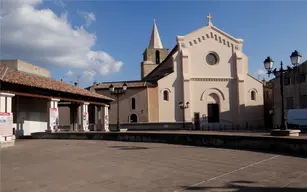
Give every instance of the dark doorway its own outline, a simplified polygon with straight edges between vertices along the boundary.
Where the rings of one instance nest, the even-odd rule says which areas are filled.
[[[133,122],[137,122],[137,115],[136,114],[132,114],[131,116],[130,114],[130,122],[135,123]]]
[[[217,104],[208,104],[208,122],[210,123],[214,123],[219,122],[219,105]]]
[[[195,112],[194,115],[194,125],[196,130],[200,130],[200,113],[199,112]]]

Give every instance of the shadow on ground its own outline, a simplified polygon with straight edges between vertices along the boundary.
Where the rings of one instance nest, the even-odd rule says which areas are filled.
[[[275,187],[255,186],[247,186],[250,185],[256,184],[256,182],[250,181],[233,181],[223,186],[219,187],[201,186],[181,186],[182,190],[187,191],[218,191],[245,192],[307,192],[307,188],[295,188],[279,187]]]
[[[115,148],[119,150],[135,150],[150,149],[148,147],[144,147],[134,146],[109,146],[109,148]]]

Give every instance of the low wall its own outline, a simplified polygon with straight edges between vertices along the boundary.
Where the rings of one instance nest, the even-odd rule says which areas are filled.
[[[123,129],[127,129],[132,131],[135,130],[157,130],[182,130],[184,129],[187,130],[192,128],[193,124],[188,122],[186,124],[185,122],[185,127],[183,128],[183,123],[181,122],[148,122],[144,123],[140,122],[138,123],[128,123],[120,124],[120,128]],[[109,129],[112,130],[116,130],[116,124],[109,124]]]
[[[80,132],[76,133],[68,132],[58,133],[36,133],[32,134],[32,139],[66,139],[105,140],[120,141],[143,142],[152,142],[174,144],[217,147],[252,150],[273,152],[279,152],[288,154],[305,155],[307,154],[307,138],[303,139],[298,137],[293,138],[291,137],[282,137],[260,136],[224,135],[211,133],[213,134],[182,133],[174,133],[152,132]]]

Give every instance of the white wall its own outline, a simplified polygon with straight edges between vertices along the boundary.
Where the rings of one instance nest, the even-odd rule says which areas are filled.
[[[206,26],[190,33],[184,36],[177,36],[178,51],[173,57],[174,69],[173,73],[159,80],[159,122],[165,122],[182,121],[182,113],[177,104],[183,100],[183,89],[185,102],[190,102],[190,107],[185,110],[185,121],[192,121],[195,112],[199,112],[201,116],[207,116],[207,100],[209,94],[215,94],[219,98],[221,123],[222,121],[244,125],[245,121],[251,121],[257,124],[263,120],[263,90],[262,83],[248,75],[248,57],[242,52],[243,40],[237,39],[214,27]],[[218,54],[219,58],[218,64],[212,66],[206,63],[206,57],[209,52],[214,52]],[[250,101],[250,97],[248,91],[252,88],[257,89],[257,101]],[[163,90],[170,90],[170,101],[163,101]]]
[[[195,31],[184,36],[184,41],[185,45],[189,51],[190,59],[190,78],[197,77],[236,77],[235,71],[235,67],[233,57],[232,59],[234,48],[237,44],[237,43],[215,30],[210,27],[205,27]],[[219,56],[219,62],[217,65],[211,66],[206,63],[206,55],[211,52],[216,52]],[[225,39],[225,44],[223,43]]]
[[[49,118],[48,100],[46,99],[41,99],[29,97],[16,96],[17,102],[15,111],[17,112],[16,131],[16,135],[17,137],[23,135],[31,135],[31,133],[38,132],[45,132],[47,129]]]
[[[254,126],[263,125],[264,123],[264,111],[263,106],[264,102],[263,97],[263,84],[261,81],[257,80],[249,75],[246,75],[245,84],[245,115],[246,121],[250,122]],[[256,93],[256,100],[251,100],[251,91],[255,91]]]
[[[235,101],[236,100],[235,89],[235,83],[236,83],[233,79],[228,81],[217,82],[213,81],[192,81],[191,84],[192,86],[191,91],[193,92],[192,96],[193,108],[191,111],[192,112],[191,116],[193,119],[194,115],[194,112],[199,112],[201,117],[203,116],[204,114],[207,118],[208,114],[207,103],[208,95],[213,94],[217,95],[219,99],[220,115],[220,119],[229,121],[234,122],[236,121],[236,114],[231,112],[235,106],[237,102],[232,102],[231,104],[231,99]]]
[[[181,112],[178,106],[178,103],[182,101],[182,78],[180,73],[180,58],[178,52],[177,52],[166,62],[173,62],[174,68],[174,72],[161,79],[158,81],[159,95],[159,122],[170,122],[181,121],[182,117]],[[169,101],[164,101],[163,98],[163,91],[168,89],[169,93]],[[177,74],[178,69],[179,71]]]

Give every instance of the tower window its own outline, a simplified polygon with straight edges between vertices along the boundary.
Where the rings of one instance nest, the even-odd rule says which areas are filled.
[[[156,64],[159,64],[160,62],[160,52],[157,50],[155,54],[156,54]]]
[[[135,109],[135,98],[132,98],[131,101],[131,105],[132,109]]]
[[[166,89],[164,92],[163,90],[163,99],[164,101],[168,101],[169,99],[169,93]]]
[[[251,91],[251,100],[256,100],[256,92],[255,91]]]

